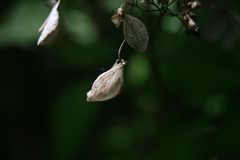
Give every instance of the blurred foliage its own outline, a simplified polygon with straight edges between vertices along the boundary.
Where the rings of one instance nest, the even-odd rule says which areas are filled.
[[[90,103],[86,101],[86,94],[97,76],[110,68],[117,58],[117,51],[123,39],[122,28],[116,28],[110,19],[115,10],[124,1],[120,0],[88,1],[83,0],[73,1],[63,0],[60,6],[60,32],[53,41],[43,46],[37,46],[38,30],[50,11],[40,0],[36,1],[26,0],[18,1],[3,1],[1,6],[0,31],[0,60],[1,68],[0,89],[1,145],[0,159],[7,160],[78,160],[156,160],[160,159],[169,160],[240,160],[240,52],[239,44],[240,38],[240,16],[239,1],[212,0],[203,2],[203,6],[197,12],[198,22],[203,34],[199,37],[187,36],[178,20],[170,17],[163,17],[160,27],[155,25],[160,15],[153,13],[146,13],[140,18],[148,29],[150,37],[149,45],[145,53],[137,53],[125,43],[121,55],[127,62],[125,69],[125,85],[122,93],[115,98],[105,102]]]

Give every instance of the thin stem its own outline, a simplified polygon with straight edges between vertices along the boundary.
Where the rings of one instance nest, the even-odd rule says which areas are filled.
[[[118,53],[118,59],[121,60],[120,53],[121,53],[121,49],[124,43],[125,43],[125,39],[124,39],[119,48]]]

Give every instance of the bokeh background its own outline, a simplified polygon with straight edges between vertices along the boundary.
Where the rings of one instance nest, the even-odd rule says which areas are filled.
[[[150,37],[149,45],[145,53],[138,53],[126,44],[123,47],[121,56],[128,62],[125,68],[125,85],[122,93],[114,99],[108,101],[91,103],[86,101],[86,95],[97,76],[111,67],[117,58],[117,51],[123,39],[122,27],[116,28],[109,18],[124,0],[101,0],[97,1],[83,0],[63,0],[59,7],[60,17],[60,32],[54,40],[42,46],[36,45],[40,34],[38,30],[50,12],[50,8],[46,7],[41,0],[1,1],[0,11],[0,121],[0,160],[7,160],[172,160],[240,160],[240,26],[240,2],[231,0],[216,0],[202,1],[202,7],[195,12],[198,17],[197,24],[202,31],[201,37],[187,36],[182,25],[176,18],[164,17],[159,24],[159,13],[146,13],[140,19],[147,27]]]

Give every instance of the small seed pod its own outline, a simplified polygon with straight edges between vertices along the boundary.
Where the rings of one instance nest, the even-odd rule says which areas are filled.
[[[51,11],[49,15],[41,27],[40,26],[39,32],[41,32],[42,30],[42,32],[38,40],[37,46],[38,45],[42,45],[49,41],[51,39],[55,36],[57,31],[58,31],[57,27],[58,27],[59,16],[59,12],[57,11],[60,1],[60,0],[54,5],[54,6]]]
[[[91,102],[98,101],[105,101],[113,98],[117,96],[121,91],[123,87],[124,81],[123,76],[124,66],[126,63],[126,61],[122,59],[121,60],[117,59],[115,63],[111,69],[101,74],[94,82],[91,89],[87,94],[87,101]]]

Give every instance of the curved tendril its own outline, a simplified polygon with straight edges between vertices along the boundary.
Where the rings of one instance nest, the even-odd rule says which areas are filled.
[[[118,59],[121,60],[120,54],[121,50],[122,47],[125,42],[125,39],[124,39],[119,48],[118,53]]]

